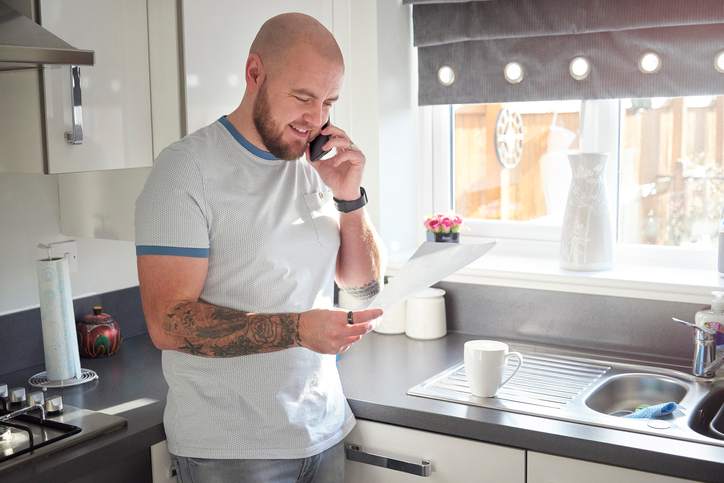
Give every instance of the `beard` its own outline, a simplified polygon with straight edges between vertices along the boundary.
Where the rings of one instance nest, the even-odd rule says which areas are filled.
[[[283,138],[284,132],[284,127],[279,128],[272,118],[266,85],[263,84],[254,103],[253,110],[253,120],[255,127],[268,151],[277,158],[288,161],[293,161],[298,159],[303,156],[306,150],[307,143],[304,143],[299,147],[295,144],[284,142]]]

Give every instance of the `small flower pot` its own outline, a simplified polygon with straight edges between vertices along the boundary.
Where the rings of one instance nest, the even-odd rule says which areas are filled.
[[[440,233],[434,233],[427,230],[427,240],[436,242],[441,243],[459,243],[459,238],[460,232]]]

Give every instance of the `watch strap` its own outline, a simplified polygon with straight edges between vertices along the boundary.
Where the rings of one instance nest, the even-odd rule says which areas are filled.
[[[366,205],[368,201],[367,195],[365,189],[362,187],[360,187],[360,197],[354,200],[339,200],[333,197],[337,210],[344,213],[348,213],[356,210]]]

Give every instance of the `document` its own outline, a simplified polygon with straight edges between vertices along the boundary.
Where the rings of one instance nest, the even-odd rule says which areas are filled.
[[[485,254],[495,245],[496,241],[484,242],[486,243],[469,244],[424,242],[395,276],[391,277],[380,293],[370,302],[369,307],[378,307],[386,310],[398,304],[411,295],[436,283],[471,263]]]

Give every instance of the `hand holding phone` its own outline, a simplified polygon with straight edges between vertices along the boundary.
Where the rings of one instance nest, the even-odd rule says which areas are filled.
[[[326,144],[330,137],[329,135],[324,135],[320,133],[317,137],[316,137],[309,143],[310,161],[315,161],[321,158],[329,152],[322,149],[325,144]],[[329,120],[321,128],[323,131],[329,124]]]

